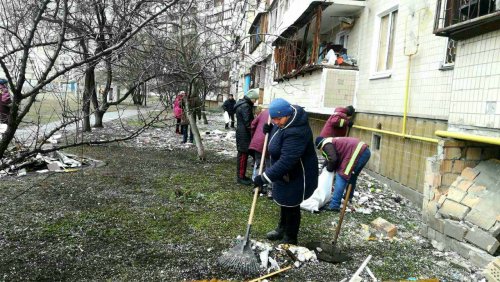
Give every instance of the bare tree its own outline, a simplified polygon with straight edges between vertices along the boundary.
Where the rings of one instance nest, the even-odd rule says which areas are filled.
[[[0,16],[0,32],[2,43],[0,47],[0,67],[12,93],[13,103],[10,109],[7,127],[0,140],[0,158],[4,157],[10,143],[14,138],[17,130],[39,94],[43,92],[67,74],[84,70],[86,85],[83,100],[84,124],[89,125],[90,105],[91,98],[96,100],[95,85],[95,67],[102,61],[109,64],[143,28],[153,23],[156,18],[171,8],[178,0],[163,1],[143,0],[101,1],[83,0],[74,0],[42,1],[36,0],[16,1],[2,0],[0,5],[2,9]],[[22,154],[3,162],[0,166],[5,167],[13,162],[43,151],[41,145],[58,130],[79,120],[77,116],[65,120],[65,122],[35,138],[34,144]],[[103,19],[111,16],[118,19],[111,26]],[[86,9],[105,9],[92,14]],[[133,85],[142,85],[141,81],[136,81]],[[80,145],[76,143],[66,146],[75,146]],[[121,10],[111,8],[120,6]],[[93,107],[99,108],[96,102]],[[92,20],[98,21],[96,26]],[[144,76],[146,81],[149,76]]]

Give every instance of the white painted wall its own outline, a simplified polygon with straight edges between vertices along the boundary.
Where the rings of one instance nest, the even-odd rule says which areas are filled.
[[[412,0],[395,1],[371,0],[358,22],[361,23],[363,32],[360,40],[359,77],[359,85],[356,97],[356,108],[361,111],[403,115],[404,102],[409,54],[413,54],[410,71],[409,104],[409,115],[442,119],[448,119],[453,70],[443,71],[439,69],[444,59],[447,38],[438,37],[433,34],[433,25],[436,0],[422,1],[418,5]],[[396,28],[394,58],[393,68],[390,72],[390,77],[372,79],[376,75],[375,68],[378,44],[379,28],[379,14],[395,6],[398,6],[398,22]],[[416,36],[415,40],[409,35],[413,32]]]
[[[497,129],[496,137],[500,137],[500,98],[500,30],[492,32],[459,42],[453,78],[453,87],[451,97],[449,121],[450,125],[456,127],[471,126]]]

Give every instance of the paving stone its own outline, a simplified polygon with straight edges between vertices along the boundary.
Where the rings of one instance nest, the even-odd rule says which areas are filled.
[[[463,242],[461,242],[451,238],[449,238],[446,243],[448,249],[452,250],[456,252],[463,257],[469,260],[471,251],[476,252],[481,252],[486,253],[486,252],[470,244]]]
[[[462,171],[461,175],[464,179],[472,181],[480,174],[480,171],[478,171],[472,168],[468,167]]]
[[[488,230],[493,227],[496,221],[495,219],[489,216],[488,216],[479,210],[478,209],[474,209],[466,216],[465,220],[474,224],[484,229],[484,230]]]
[[[481,192],[487,189],[486,188],[486,187],[482,185],[473,184],[473,185],[469,187],[467,191],[469,192],[476,193]]]
[[[420,235],[424,237],[427,237],[428,233],[428,225],[423,223],[421,223],[420,226]]]
[[[486,251],[491,254],[494,254],[500,245],[500,243],[497,239],[487,232],[481,230],[481,229],[477,228],[473,228],[469,230],[465,236],[465,240]]]
[[[474,183],[472,181],[468,180],[462,180],[457,186],[457,188],[463,191],[468,191],[468,190]]]
[[[493,236],[493,237],[498,238],[498,235],[500,235],[500,222],[496,222],[493,227],[490,228],[488,232]]]
[[[488,264],[485,269],[483,273],[486,279],[491,282],[496,282],[500,281],[500,258],[496,258],[496,259]]]
[[[430,228],[437,231],[439,233],[444,233],[444,220],[437,218],[434,216],[430,217],[429,216],[429,220],[427,223]],[[435,236],[434,237],[435,239]]]
[[[460,159],[462,156],[462,152],[461,148],[451,147],[445,147],[444,149],[445,159],[449,159],[447,160],[454,159]]]
[[[437,231],[434,229],[430,227],[428,227],[427,230],[427,236],[426,236],[429,240],[433,240],[435,239],[435,235]]]
[[[469,254],[469,258],[471,262],[475,265],[480,268],[484,268],[490,263],[495,260],[495,257],[481,250],[480,252],[476,251],[471,251]]]
[[[464,219],[467,214],[470,210],[470,208],[457,202],[453,201],[449,199],[446,199],[441,207],[438,211],[439,213],[445,217],[449,217],[453,219],[460,220]]]
[[[466,151],[466,159],[469,160],[481,160],[481,154],[482,148],[478,147],[468,147]]]
[[[446,246],[444,242],[440,242],[435,240],[431,240],[431,243],[433,247],[440,251],[443,251],[444,250]]]
[[[454,182],[449,186],[452,187],[457,187],[459,183],[463,180],[464,180],[464,178],[460,176],[458,176]]]
[[[456,221],[450,220],[444,220],[444,234],[457,240],[462,241],[463,241],[464,237],[468,230],[469,229],[465,226]]]
[[[447,198],[459,203],[462,201],[467,194],[468,193],[463,191],[463,190],[452,188],[451,187],[448,191],[448,193]]]
[[[475,207],[480,201],[481,199],[474,194],[470,193],[469,193],[462,199],[461,203],[471,208]]]

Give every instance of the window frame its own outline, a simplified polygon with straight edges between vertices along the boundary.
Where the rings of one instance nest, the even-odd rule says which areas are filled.
[[[392,30],[392,26],[393,22],[392,19],[392,15],[394,12],[398,12],[398,18],[399,16],[399,5],[395,4],[377,13],[375,17],[375,23],[374,25],[375,29],[372,46],[378,46],[372,49],[372,57],[370,79],[372,80],[376,79],[389,78],[392,76],[393,64],[390,69],[387,69],[380,71],[377,70],[379,62],[379,52],[380,44],[381,28],[382,18],[390,14],[389,23],[388,34],[390,35],[390,30]],[[392,36],[387,36],[388,43],[387,46],[387,53],[389,50],[390,42],[392,37],[394,37],[394,43],[396,42],[397,24],[396,22],[396,26],[394,29],[394,33]],[[394,45],[393,48],[392,58],[394,61],[395,50]],[[385,61],[386,65],[390,56],[386,56]]]

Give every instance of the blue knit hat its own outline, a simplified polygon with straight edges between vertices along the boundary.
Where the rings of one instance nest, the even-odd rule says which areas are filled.
[[[269,109],[269,113],[272,119],[273,118],[289,116],[293,113],[293,108],[292,110],[291,104],[284,99],[281,98],[277,98],[270,103]]]

